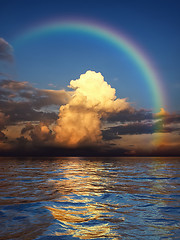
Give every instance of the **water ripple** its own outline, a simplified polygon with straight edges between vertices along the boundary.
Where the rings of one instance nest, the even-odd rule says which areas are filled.
[[[179,229],[180,217],[179,219],[180,181],[179,171],[180,165],[180,159],[164,158],[78,158],[14,159],[12,158],[6,159],[0,158],[0,216],[1,220],[0,231],[0,239],[38,240],[59,239],[132,239],[177,239],[180,234]]]

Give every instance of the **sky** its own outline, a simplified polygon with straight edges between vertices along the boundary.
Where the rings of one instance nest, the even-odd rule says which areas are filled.
[[[180,98],[180,71],[179,64],[180,60],[179,1],[161,0],[153,1],[130,0],[110,1],[37,1],[8,0],[0,2],[0,108],[0,155],[7,155],[90,155],[153,155],[180,155],[180,110],[179,106]],[[62,24],[73,24],[77,27],[66,27],[62,30]],[[82,25],[84,30],[76,26]]]

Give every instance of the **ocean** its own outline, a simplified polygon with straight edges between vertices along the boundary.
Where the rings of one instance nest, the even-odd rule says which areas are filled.
[[[25,240],[57,240],[100,239],[116,240],[123,239],[146,239],[150,240],[167,239],[180,239],[180,158],[160,157],[135,157],[91,158],[87,157],[33,158],[4,158],[0,157],[0,239]]]

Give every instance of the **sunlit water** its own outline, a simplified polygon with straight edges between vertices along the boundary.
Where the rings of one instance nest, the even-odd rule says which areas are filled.
[[[0,231],[0,239],[45,240],[70,239],[149,239],[180,239],[180,214],[179,210],[180,196],[180,168],[180,159],[176,158],[55,158],[19,159],[1,158],[0,161]]]

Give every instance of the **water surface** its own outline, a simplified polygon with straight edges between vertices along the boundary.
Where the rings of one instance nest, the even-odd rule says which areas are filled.
[[[180,239],[180,203],[180,158],[89,158],[0,158],[0,239],[27,240],[35,239],[38,240],[52,240],[63,239],[67,240],[76,239],[112,239],[116,240],[121,239]]]

